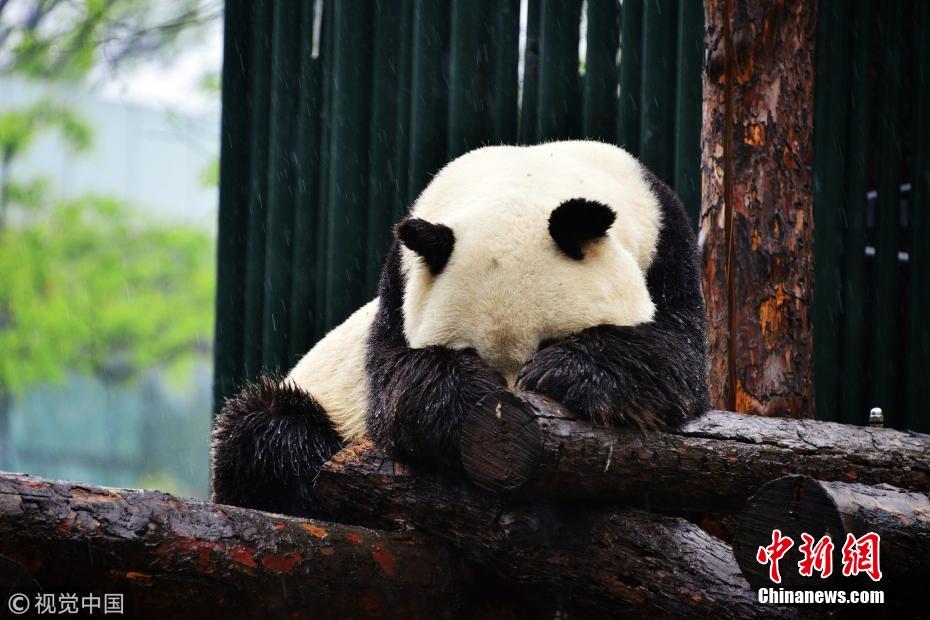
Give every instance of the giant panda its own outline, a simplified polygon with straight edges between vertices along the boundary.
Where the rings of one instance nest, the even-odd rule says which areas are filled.
[[[706,323],[695,237],[684,209],[672,191],[623,149],[599,142],[571,141],[528,146],[491,146],[472,151],[450,162],[435,176],[397,227],[384,263],[376,297],[319,341],[282,380],[262,378],[228,401],[216,422],[213,437],[213,501],[303,516],[318,514],[311,483],[322,464],[345,444],[368,435],[393,458],[447,470],[459,468],[457,444],[463,419],[484,396],[496,390],[528,390],[553,398],[595,424],[662,428],[676,425],[706,409]]]

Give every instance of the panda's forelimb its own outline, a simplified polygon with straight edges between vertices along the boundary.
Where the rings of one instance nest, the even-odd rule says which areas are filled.
[[[474,349],[454,350],[440,346],[413,349],[405,346],[379,347],[369,359],[370,397],[367,427],[375,442],[391,456],[410,462],[422,462],[438,465],[448,471],[460,471],[459,443],[463,422],[474,406],[490,392],[505,388],[505,378],[481,359]]]
[[[645,429],[671,428],[707,409],[706,367],[702,332],[684,327],[688,322],[679,321],[671,314],[665,314],[654,322],[632,326],[603,325],[590,328],[556,341],[541,349],[526,364],[518,377],[517,388],[546,395],[594,423],[606,425],[633,425]]]
[[[313,494],[313,482],[322,465],[335,453],[343,447],[343,443],[322,407],[306,392],[287,382],[283,383],[278,378],[264,377],[248,384],[234,397],[228,399],[216,419],[212,436],[212,502],[299,516],[321,516],[321,509]]]
[[[371,328],[366,365],[369,382],[369,403],[366,422],[367,431],[378,446],[395,459],[412,463],[423,462],[456,472],[461,471],[459,441],[464,420],[484,396],[507,385],[504,377],[480,357],[474,349],[453,349],[437,345],[411,349],[403,328],[403,302],[404,280],[402,273],[400,241],[395,239],[386,257],[379,286],[379,307]]]

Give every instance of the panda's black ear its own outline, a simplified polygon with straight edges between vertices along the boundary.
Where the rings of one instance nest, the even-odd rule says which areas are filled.
[[[433,276],[439,275],[447,264],[453,250],[455,239],[453,232],[449,227],[441,224],[434,224],[418,218],[411,218],[403,221],[396,226],[396,234],[398,239],[408,248],[419,255],[424,260]]]
[[[549,232],[558,246],[565,254],[574,259],[581,260],[584,256],[584,244],[592,240],[606,236],[608,230],[615,221],[616,215],[611,208],[600,202],[579,198],[574,198],[564,202],[551,213],[549,220]]]

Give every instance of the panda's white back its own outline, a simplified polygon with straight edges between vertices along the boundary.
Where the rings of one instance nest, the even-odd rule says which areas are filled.
[[[327,413],[336,430],[345,441],[357,440],[366,433],[365,421],[368,402],[368,379],[365,367],[368,339],[374,317],[377,311],[378,298],[375,298],[353,314],[341,324],[331,330],[305,354],[287,376],[284,382],[291,382],[310,394]]]

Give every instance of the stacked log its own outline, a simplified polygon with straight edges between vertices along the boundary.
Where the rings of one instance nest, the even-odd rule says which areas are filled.
[[[891,485],[925,493],[930,487],[930,435],[809,420],[752,416],[713,410],[673,431],[644,433],[638,430],[597,427],[574,416],[560,405],[529,393],[499,393],[485,400],[466,421],[461,445],[462,463],[469,478],[479,486],[520,499],[569,499],[594,501],[641,500],[658,510],[738,511],[763,484],[789,474],[803,474],[816,479]]]
[[[346,448],[323,467],[314,485],[318,497],[338,519],[362,519],[365,523],[385,527],[415,528],[460,549],[466,557],[490,569],[501,578],[555,594],[554,607],[595,615],[619,615],[632,612],[641,617],[720,616],[746,618],[774,613],[759,607],[733,559],[730,548],[685,519],[657,516],[637,509],[544,505],[506,506],[494,495],[425,473],[415,473],[391,461],[369,443]]]
[[[920,580],[930,569],[930,435],[809,421],[752,417],[715,410],[672,431],[650,432],[595,427],[539,396],[502,392],[483,403],[466,422],[460,448],[466,481],[395,463],[366,441],[343,449],[318,474],[314,488],[331,521],[301,519],[184,499],[152,491],[115,490],[0,473],[0,586],[10,591],[65,590],[123,592],[133,617],[248,615],[335,617],[532,617],[562,611],[583,616],[633,614],[644,617],[794,615],[798,609],[757,604],[753,588],[772,585],[755,554],[777,527],[786,533],[831,534],[839,547],[847,534],[879,533],[885,583],[906,584],[895,599],[902,604],[917,595]],[[688,510],[719,512],[743,509],[735,529],[735,549],[677,513]],[[852,582],[793,580],[798,571],[785,571],[785,587],[848,587]]]
[[[470,575],[467,567],[443,545],[426,541],[420,533],[390,532],[290,517],[175,497],[160,492],[111,489],[5,473],[0,475],[0,554],[3,558],[0,585],[4,608],[11,594],[45,591],[87,594],[122,593],[126,617],[144,618],[291,617],[335,618],[356,617],[433,617],[452,609],[468,609]]]

